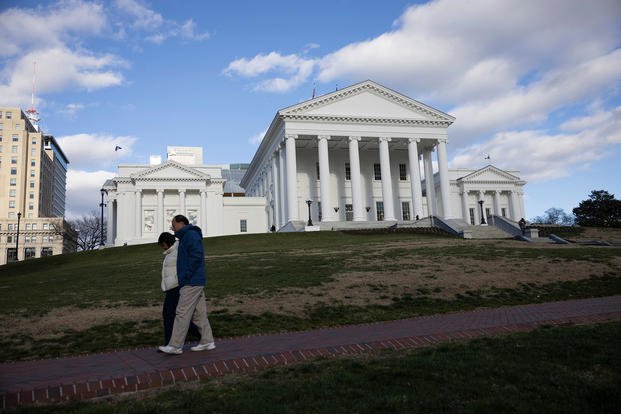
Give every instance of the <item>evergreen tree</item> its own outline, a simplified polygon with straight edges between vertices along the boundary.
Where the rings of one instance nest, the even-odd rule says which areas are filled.
[[[600,227],[621,227],[621,200],[615,199],[614,194],[611,194],[604,190],[592,190],[589,199],[581,201],[578,207],[574,208],[573,212],[576,218],[576,224],[583,226]]]

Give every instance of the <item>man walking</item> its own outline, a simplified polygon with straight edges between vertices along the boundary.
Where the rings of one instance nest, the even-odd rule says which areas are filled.
[[[158,347],[160,351],[169,354],[181,354],[184,341],[191,321],[198,327],[201,337],[199,344],[191,348],[192,351],[199,351],[215,349],[215,345],[211,328],[207,316],[206,301],[204,293],[204,288],[206,283],[205,272],[205,261],[201,229],[189,223],[188,219],[182,215],[177,215],[172,220],[172,229],[179,240],[177,263],[177,272],[180,289],[180,296],[176,311],[172,335],[170,341],[167,345]]]

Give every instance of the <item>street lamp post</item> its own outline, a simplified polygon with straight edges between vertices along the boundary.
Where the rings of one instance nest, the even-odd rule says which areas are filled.
[[[313,224],[311,218],[311,208],[312,200],[308,199],[310,200],[306,200],[306,203],[308,207],[308,221],[307,226],[313,226]]]
[[[18,261],[19,259],[19,236],[20,220],[22,215],[21,212],[18,212],[17,215],[18,220],[17,223],[16,246],[16,255],[15,260]]]
[[[483,208],[484,201],[483,200],[479,200],[478,202],[480,206],[481,214],[481,224],[487,224],[485,220],[485,218]]]
[[[101,209],[101,219],[100,240],[100,245],[104,247],[104,207],[108,205],[104,202],[104,195],[107,194],[107,190],[103,188],[100,189],[101,197],[101,201],[100,205]]]

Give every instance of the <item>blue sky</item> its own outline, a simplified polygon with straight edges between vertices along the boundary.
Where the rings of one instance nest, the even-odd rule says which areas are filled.
[[[113,175],[119,163],[147,163],[150,155],[165,155],[167,145],[203,146],[205,164],[248,163],[277,110],[310,98],[314,82],[320,95],[368,78],[457,117],[449,130],[449,167],[479,168],[487,164],[483,154],[491,154],[491,163],[501,168],[519,169],[525,181],[527,219],[543,213],[547,208],[557,207],[569,212],[594,189],[604,189],[621,197],[621,24],[621,3],[617,0],[544,0],[540,1],[488,0],[442,0],[429,2],[340,0],[304,2],[278,1],[178,1],[118,0],[101,2],[81,0],[43,1],[2,1],[0,11],[0,105],[30,107],[33,61],[37,62],[35,107],[40,111],[42,130],[57,137],[69,158],[67,215],[71,217],[98,209],[100,186]],[[114,153],[115,144],[124,148]]]

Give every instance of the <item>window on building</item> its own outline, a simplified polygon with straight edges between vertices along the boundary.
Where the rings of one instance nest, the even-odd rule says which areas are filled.
[[[31,169],[30,172],[30,177],[34,177],[36,176],[35,172],[36,171]]]
[[[13,223],[9,223],[8,226],[8,230],[11,231],[14,229],[14,225]]]
[[[17,157],[11,157],[11,164],[17,164]]]
[[[16,178],[11,178],[10,181],[10,186],[16,186]]]
[[[29,235],[25,235],[24,238],[24,242],[26,243],[30,243],[31,239]]]
[[[7,248],[7,262],[13,262],[17,261],[17,252],[16,248]]]
[[[19,130],[21,127],[20,123],[15,122],[17,123],[14,124],[14,129],[17,130]]]
[[[351,176],[350,163],[345,163],[345,180],[347,181],[351,180]]]
[[[13,243],[14,241],[14,237],[11,235],[7,235],[7,243]]]
[[[32,225],[32,230],[37,230],[37,225],[38,224],[34,223]]]
[[[240,222],[240,232],[247,232],[247,220],[245,219],[241,219]]]
[[[30,163],[31,167],[37,166],[36,165],[36,161],[33,159],[32,158]]]
[[[501,208],[501,213],[502,217],[507,217],[506,214],[506,208]]]
[[[383,201],[377,201],[376,204],[376,220],[379,221],[383,221],[384,219],[384,208]]]
[[[3,124],[4,123],[0,122],[0,130],[3,130]]]
[[[406,164],[399,164],[399,173],[400,181],[406,181],[407,179],[407,177]]]
[[[16,190],[14,189],[10,189],[9,194],[10,197],[15,197],[16,195]]]
[[[37,243],[37,236],[33,236],[35,235],[31,236],[31,242],[34,243],[32,244]]]
[[[15,200],[10,200],[9,203],[9,208],[15,208]]]
[[[4,112],[0,111],[0,119],[2,119],[3,113]]]
[[[12,142],[19,142],[19,135],[17,134],[12,134]]]
[[[381,168],[380,164],[374,164],[374,179],[377,180],[381,180]]]
[[[32,157],[36,156],[36,150],[35,148],[31,148],[31,155]]]
[[[49,223],[43,223],[43,228],[44,230],[48,230],[49,228]]]
[[[401,203],[402,211],[402,219],[405,221],[407,221],[411,220],[410,207],[410,203],[406,201]]]
[[[475,225],[475,212],[474,208],[469,208],[470,223],[471,225]]]
[[[320,180],[320,169],[318,161],[316,164],[316,174],[317,180]]]
[[[30,181],[29,185],[31,189],[32,188],[35,188],[35,183],[34,181]]]
[[[12,112],[8,111],[6,112],[5,113],[5,118],[8,119],[12,119]]]
[[[41,257],[53,256],[53,249],[50,247],[42,247],[41,250]]]
[[[11,175],[17,175],[17,168],[12,167],[10,171]]]
[[[17,145],[13,145],[11,148],[11,152],[15,154],[19,153],[18,152],[18,147]]]
[[[30,223],[26,223],[26,230],[31,230],[31,225]]]
[[[489,208],[485,208],[486,216],[488,219],[491,215],[491,209]]]
[[[321,202],[317,202],[318,217],[318,221],[322,222],[322,215]]]
[[[37,141],[36,138],[33,137],[31,143],[33,144],[31,145],[36,145]]]
[[[15,219],[15,212],[9,212],[8,214],[8,218],[11,219]]]
[[[353,221],[353,205],[351,204],[345,204],[345,211],[346,221]]]
[[[34,195],[35,195],[34,192],[30,192],[29,195],[29,199],[33,199],[35,198]]]
[[[30,201],[28,209],[30,210],[34,210],[34,204],[35,203],[31,202]]]
[[[31,259],[35,257],[35,248],[33,247],[26,247],[24,250],[24,255],[25,259]]]

